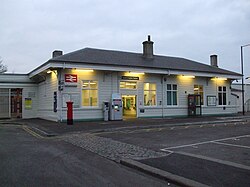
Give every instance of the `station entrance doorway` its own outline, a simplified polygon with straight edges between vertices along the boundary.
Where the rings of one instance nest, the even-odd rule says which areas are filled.
[[[14,89],[10,89],[11,93],[11,118],[21,118],[22,116],[22,89],[18,88]]]
[[[122,95],[123,109],[123,117],[126,118],[136,118],[137,116],[136,100],[136,95]]]
[[[0,91],[0,118],[21,118],[22,116],[22,89],[20,88],[11,89],[5,88],[1,88]]]

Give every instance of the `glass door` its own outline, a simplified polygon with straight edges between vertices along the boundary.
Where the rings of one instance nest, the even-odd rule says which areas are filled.
[[[123,107],[123,116],[126,118],[133,118],[137,116],[136,113],[137,115],[136,110],[136,95],[122,95]]]

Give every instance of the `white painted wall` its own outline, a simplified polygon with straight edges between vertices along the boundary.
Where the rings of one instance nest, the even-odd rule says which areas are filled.
[[[37,84],[32,81],[33,80],[29,79],[29,76],[25,74],[0,74],[0,88],[10,89],[21,88],[22,90],[22,118],[35,118],[37,117],[38,97],[37,88],[38,88]],[[32,100],[32,109],[26,109],[25,106],[25,98],[31,98]]]
[[[22,104],[23,102],[22,109],[22,118],[26,119],[29,118],[37,118],[38,98],[39,100],[37,90],[37,85],[33,86],[31,86],[23,87],[22,98]],[[31,98],[32,100],[32,105],[31,107],[33,108],[29,109],[25,108],[25,98]]]
[[[234,83],[230,86],[233,88],[239,90],[237,91],[233,91],[234,94],[238,96],[238,98],[234,96],[234,99],[238,108],[238,112],[242,112],[242,94],[241,89],[242,91],[242,85],[237,83]],[[245,93],[244,91],[245,97],[245,112],[246,112],[250,111],[250,84],[245,84],[244,87]]]
[[[38,100],[37,117],[44,119],[55,121],[58,121],[58,116],[57,112],[54,112],[53,109],[53,102],[54,100],[53,95],[54,97],[53,92],[58,90],[58,82],[57,75],[53,72],[49,74],[46,74],[46,80],[38,84]]]
[[[55,121],[65,121],[67,118],[67,109],[63,99],[62,99],[65,94],[76,94],[79,102],[77,107],[74,107],[74,120],[99,120],[103,118],[102,103],[105,101],[110,101],[111,95],[113,93],[119,93],[123,95],[137,95],[137,117],[152,117],[187,116],[188,112],[187,105],[187,100],[188,94],[193,94],[194,84],[203,85],[204,91],[204,104],[202,108],[202,115],[227,114],[236,113],[239,106],[239,99],[235,99],[235,96],[231,96],[230,81],[215,81],[205,77],[196,77],[195,79],[172,75],[172,76],[155,74],[135,75],[139,77],[136,90],[130,90],[120,89],[119,85],[122,76],[130,76],[126,72],[108,71],[95,71],[91,73],[82,73],[72,69],[62,69],[62,72],[58,71],[57,73],[45,74],[46,80],[40,83],[36,84],[26,75],[5,74],[0,76],[0,88],[23,88],[23,118],[33,118],[37,117]],[[82,107],[82,80],[94,80],[98,81],[98,106],[88,107]],[[149,83],[155,83],[157,86],[157,105],[152,107],[150,106],[144,106],[144,83]],[[218,99],[217,102],[217,106],[207,106],[207,96],[210,95],[218,97],[218,86],[227,86],[227,106],[218,106]],[[167,84],[177,84],[178,88],[178,106],[166,106],[167,95],[166,88]],[[64,86],[63,91],[58,91],[58,83],[59,79],[64,80],[64,75],[67,73],[78,74],[78,83],[74,86]],[[57,91],[58,105],[57,112],[53,112],[54,92]],[[25,98],[32,98],[32,109],[26,109],[24,105],[25,102]],[[250,85],[246,85],[246,100],[250,102]],[[239,86],[232,85],[232,87],[238,88]],[[144,113],[139,111],[144,108]],[[11,82],[15,79],[15,83]]]
[[[209,78],[197,77],[195,79],[189,78],[181,78],[183,77],[173,75],[169,76],[164,76],[157,74],[135,75],[140,77],[137,83],[137,90],[130,90],[120,89],[119,85],[121,80],[121,76],[126,76],[126,72],[99,71],[95,71],[91,73],[83,73],[68,69],[62,70],[61,80],[64,80],[64,75],[67,73],[78,74],[78,83],[74,86],[65,86],[62,92],[58,92],[58,111],[53,113],[53,92],[58,90],[58,78],[53,73],[47,75],[46,81],[40,83],[38,87],[38,96],[39,100],[38,105],[38,117],[51,120],[66,121],[67,119],[67,109],[65,103],[59,103],[66,101],[61,99],[66,94],[78,94],[78,99],[79,103],[77,107],[74,107],[73,114],[74,120],[99,120],[103,119],[102,105],[103,101],[110,101],[111,95],[113,93],[119,93],[123,95],[137,95],[137,117],[153,117],[184,116],[188,116],[187,100],[188,94],[194,94],[194,84],[203,85],[204,93],[204,104],[202,107],[202,115],[226,114],[237,113],[237,106],[231,96],[230,85],[230,81],[214,81]],[[98,106],[88,107],[82,107],[82,80],[94,80],[98,81]],[[148,106],[144,106],[144,94],[143,87],[146,82],[157,84],[157,105],[152,107]],[[218,97],[218,86],[227,86],[227,106],[218,106],[218,100],[217,102],[217,106],[207,106],[207,95],[212,95]],[[167,98],[166,85],[169,84],[177,84],[178,88],[178,106],[167,106],[166,103]],[[139,112],[144,108],[144,113]]]

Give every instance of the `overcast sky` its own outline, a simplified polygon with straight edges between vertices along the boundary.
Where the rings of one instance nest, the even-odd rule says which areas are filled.
[[[240,65],[240,45],[250,44],[250,0],[147,0],[53,0],[1,0],[0,11],[0,54],[4,64],[8,66],[8,72],[13,73],[27,73],[48,60],[51,56],[52,50],[59,49],[66,53],[87,47],[125,51],[136,52],[142,52],[142,42],[147,39],[149,33],[154,43],[154,53],[161,55],[182,57],[197,61],[206,64],[210,64],[209,59],[211,54],[218,54],[219,67],[237,72],[241,72]],[[244,55],[245,75],[250,77],[250,46],[244,48]]]

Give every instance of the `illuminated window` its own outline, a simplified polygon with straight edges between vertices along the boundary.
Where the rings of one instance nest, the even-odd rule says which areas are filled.
[[[177,105],[177,85],[175,84],[167,84],[167,105],[171,106],[173,105]]]
[[[218,89],[218,105],[226,105],[227,102],[225,101],[227,101],[226,96],[226,86],[219,86]]]
[[[83,82],[82,80],[82,106],[97,106],[98,104],[98,82],[96,81],[88,81],[84,80]]]
[[[144,83],[144,106],[156,106],[156,84],[152,83]]]
[[[202,106],[204,102],[204,98],[203,94],[204,96],[203,85],[194,85],[194,94],[202,95],[201,96],[201,104]]]
[[[137,87],[137,83],[135,82],[125,81],[121,81],[120,84],[120,89],[136,89]]]

